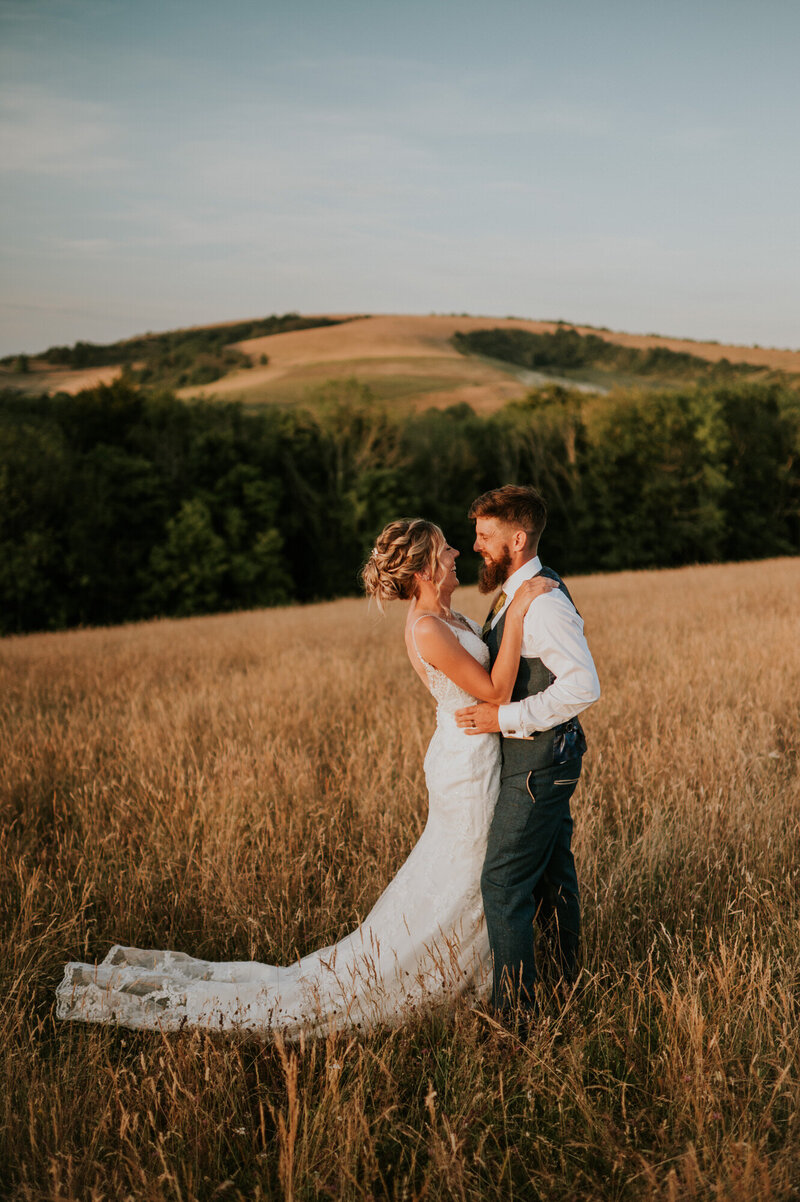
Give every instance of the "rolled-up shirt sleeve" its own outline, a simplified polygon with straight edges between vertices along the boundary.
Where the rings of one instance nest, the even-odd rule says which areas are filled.
[[[522,654],[527,657],[538,657],[556,678],[550,686],[538,694],[499,707],[498,718],[501,731],[505,737],[528,737],[536,732],[550,729],[577,715],[600,697],[600,686],[595,666],[584,635],[582,619],[562,592],[554,590],[535,599],[529,608],[524,623]]]

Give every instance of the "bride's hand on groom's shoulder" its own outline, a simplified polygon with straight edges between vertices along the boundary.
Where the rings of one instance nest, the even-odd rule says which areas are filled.
[[[534,600],[544,594],[558,588],[557,582],[549,577],[537,576],[530,580],[525,581],[516,591],[512,600],[509,605],[509,613],[516,613],[518,617],[523,617]]]

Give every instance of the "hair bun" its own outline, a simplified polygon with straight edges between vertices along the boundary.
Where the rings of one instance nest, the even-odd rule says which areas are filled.
[[[418,586],[417,575],[428,570],[431,579],[436,579],[439,556],[447,543],[440,528],[426,519],[399,519],[388,524],[380,534],[361,573],[361,577],[367,597],[376,599],[381,611],[384,602],[397,599],[409,599],[416,594]]]

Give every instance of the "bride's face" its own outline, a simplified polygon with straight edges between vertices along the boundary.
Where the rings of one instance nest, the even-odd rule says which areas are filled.
[[[458,550],[448,544],[438,555],[438,570],[436,582],[439,586],[440,594],[449,595],[459,584],[456,567],[456,561],[460,554]]]

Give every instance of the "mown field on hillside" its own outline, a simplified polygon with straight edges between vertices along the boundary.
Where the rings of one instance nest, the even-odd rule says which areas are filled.
[[[466,1002],[402,1028],[297,1045],[188,1032],[169,1037],[55,1023],[52,996],[65,959],[102,957],[113,941],[179,949],[206,957],[287,961],[347,931],[364,915],[408,853],[426,821],[422,757],[433,726],[433,706],[404,656],[401,609],[382,619],[361,600],[0,641],[0,972],[0,1194],[9,1199],[564,1199],[791,1198],[800,1184],[800,779],[798,769],[800,718],[800,559],[570,579],[600,671],[604,697],[585,717],[590,750],[574,807],[585,924],[583,993],[541,1022],[526,1045],[495,1031]],[[459,603],[477,617],[486,603],[466,589]]]
[[[559,329],[558,322],[451,314],[375,315],[349,320],[340,325],[272,335],[238,342],[234,349],[250,358],[251,368],[235,370],[202,390],[203,395],[240,400],[248,404],[308,404],[324,380],[354,379],[371,390],[377,398],[394,403],[405,411],[433,406],[440,408],[467,403],[479,414],[492,413],[510,400],[518,399],[530,387],[554,377],[564,383],[562,365],[553,365],[547,373],[533,373],[490,354],[468,353],[465,344],[456,345],[458,332],[473,336],[477,331],[498,329],[541,336]],[[656,335],[632,335],[577,326],[582,335],[590,334],[631,350],[661,349],[694,357],[699,365],[727,358],[731,363],[759,369],[766,375],[776,372],[791,374],[800,371],[800,352],[699,342]],[[576,379],[585,381],[602,393],[613,387],[630,387],[633,377],[622,370],[578,373]],[[261,365],[262,354],[268,354],[269,364]],[[664,379],[652,383],[667,383],[670,374],[664,371]],[[198,394],[186,389],[183,397]]]

